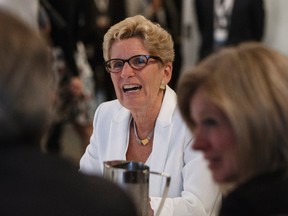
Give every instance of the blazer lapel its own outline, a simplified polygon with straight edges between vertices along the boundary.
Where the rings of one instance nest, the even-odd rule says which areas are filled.
[[[165,172],[165,163],[167,159],[170,143],[172,131],[172,119],[173,113],[175,109],[176,103],[176,95],[174,91],[168,87],[167,88],[165,94],[160,112],[158,118],[156,122],[154,135],[153,146],[152,152],[147,162],[148,167],[149,166],[151,171],[160,172]],[[160,185],[164,185],[165,179],[151,174],[150,178],[155,184]],[[159,193],[160,195],[163,187],[159,187]]]
[[[115,113],[114,117],[113,117],[110,129],[109,136],[108,144],[110,149],[107,151],[109,154],[108,158],[113,158],[116,160],[126,160],[126,153],[128,146],[128,139],[130,134],[129,129],[131,116],[130,112],[126,109],[122,108],[119,112]]]

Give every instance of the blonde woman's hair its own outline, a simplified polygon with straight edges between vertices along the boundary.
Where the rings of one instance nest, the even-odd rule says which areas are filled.
[[[145,16],[137,15],[132,17],[129,17],[118,23],[112,26],[104,36],[103,49],[103,54],[105,61],[110,60],[110,50],[112,45],[114,41],[119,40],[127,39],[129,38],[138,37],[142,39],[145,46],[151,55],[155,55],[160,57],[164,64],[170,62],[174,62],[174,54],[173,41],[171,36],[166,30],[162,28],[159,24],[153,23],[144,17]]]
[[[194,126],[190,116],[190,101],[197,89],[201,88],[206,93],[207,97],[227,115],[230,121],[237,138],[237,146],[238,156],[237,160],[239,167],[239,179],[235,180],[240,182],[262,172],[275,170],[288,165],[288,62],[288,58],[280,53],[267,47],[260,43],[248,42],[250,43],[244,43],[236,47],[226,48],[210,56],[202,62],[191,71],[183,74],[178,83],[178,99],[180,110],[184,119],[192,130]]]

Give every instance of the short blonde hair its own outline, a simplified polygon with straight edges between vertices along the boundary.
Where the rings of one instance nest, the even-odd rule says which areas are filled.
[[[135,15],[137,16],[127,18],[120,22],[112,26],[104,36],[103,49],[103,54],[105,61],[110,60],[110,49],[114,41],[136,37],[143,39],[144,44],[147,49],[151,55],[155,55],[160,57],[164,64],[170,62],[174,61],[174,46],[172,38],[170,34],[158,24],[153,23],[141,15]]]
[[[269,171],[288,166],[288,108],[287,104],[288,100],[288,58],[276,51],[266,47],[262,43],[249,43],[244,43],[236,47],[226,48],[210,56],[189,72],[183,74],[178,83],[178,99],[179,105],[183,118],[192,130],[194,126],[190,116],[190,101],[197,89],[201,88],[213,103],[226,113],[236,134],[238,155],[237,162],[240,170],[238,182],[262,172]]]

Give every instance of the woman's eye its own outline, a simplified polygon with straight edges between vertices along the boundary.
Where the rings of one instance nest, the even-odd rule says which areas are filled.
[[[145,64],[145,60],[143,58],[139,57],[137,59],[136,57],[133,61],[133,64],[136,65],[141,65]]]
[[[113,64],[113,68],[122,68],[123,66],[123,62],[116,62]]]
[[[205,119],[202,121],[205,126],[216,126],[218,123],[216,119],[210,118],[206,118],[208,119]]]

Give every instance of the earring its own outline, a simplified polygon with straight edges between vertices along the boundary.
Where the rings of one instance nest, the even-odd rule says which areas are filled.
[[[160,89],[165,90],[166,88],[166,83],[163,81],[161,81]]]

